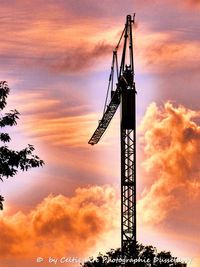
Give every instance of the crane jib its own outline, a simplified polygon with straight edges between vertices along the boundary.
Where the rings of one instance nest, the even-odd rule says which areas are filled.
[[[105,113],[104,113],[102,118],[100,121],[98,126],[88,143],[92,145],[93,145],[97,144],[101,137],[103,135],[107,128],[115,113],[120,103],[120,96],[121,92],[120,88],[117,88],[114,92],[113,90],[112,98],[109,104],[106,109]]]

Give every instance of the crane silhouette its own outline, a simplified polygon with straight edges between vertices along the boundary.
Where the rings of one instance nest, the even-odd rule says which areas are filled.
[[[122,255],[129,258],[134,257],[136,250],[136,114],[136,94],[134,78],[133,42],[133,37],[132,33],[133,25],[135,22],[135,14],[133,16],[127,14],[125,26],[118,43],[113,52],[111,71],[109,79],[108,88],[102,119],[100,120],[97,128],[88,143],[92,145],[97,144],[106,130],[121,103],[121,247]],[[121,63],[119,69],[118,62],[118,52],[121,44],[123,44],[121,56]],[[108,100],[110,94],[110,101]]]

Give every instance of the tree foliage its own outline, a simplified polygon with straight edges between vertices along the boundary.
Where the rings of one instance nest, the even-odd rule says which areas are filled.
[[[123,266],[130,267],[136,266],[134,267],[180,267],[187,266],[180,262],[179,262],[177,258],[172,256],[170,252],[163,251],[159,252],[158,252],[156,248],[152,246],[145,246],[141,244],[137,243],[135,256],[130,258],[121,255],[121,250],[119,249],[112,249],[108,252],[104,254],[99,253],[99,255],[95,258],[91,257],[88,261],[83,264],[83,267],[119,267]]]
[[[29,145],[23,149],[18,151],[10,149],[7,145],[11,140],[10,134],[4,132],[0,132],[0,140],[2,144],[0,147],[0,179],[2,182],[4,178],[12,177],[17,174],[18,170],[27,171],[28,169],[43,166],[44,162],[38,156],[33,154],[34,148],[32,145]],[[0,120],[0,128],[2,129],[6,127],[17,125],[17,121],[19,118],[20,113],[16,110],[12,110],[9,112],[3,114],[2,110],[6,107],[7,101],[6,101],[10,91],[6,81],[0,81],[0,113],[1,111]],[[0,194],[0,209],[3,210],[3,203],[4,199]]]

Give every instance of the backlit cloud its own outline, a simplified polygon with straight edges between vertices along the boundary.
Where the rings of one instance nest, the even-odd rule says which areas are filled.
[[[51,195],[44,199],[40,204],[27,214],[19,212],[11,216],[5,214],[0,217],[0,239],[4,241],[0,243],[0,260],[11,259],[15,261],[18,259],[30,260],[30,265],[36,256],[49,257],[75,256],[80,257],[89,256],[88,253],[92,248],[93,251],[98,242],[105,238],[104,234],[116,228],[117,224],[118,209],[118,203],[115,191],[110,186],[100,187],[96,186],[85,188],[77,188],[74,196],[70,198],[60,195],[55,196]]]
[[[146,170],[147,174],[153,177],[152,185],[144,190],[140,204],[144,213],[143,220],[154,224],[163,222],[167,219],[170,213],[174,210],[181,213],[185,207],[185,203],[184,199],[187,199],[187,203],[191,205],[197,204],[200,194],[200,169],[199,165],[200,155],[200,128],[195,121],[200,118],[200,113],[195,111],[189,110],[182,106],[174,107],[171,103],[167,102],[163,108],[158,108],[155,103],[150,105],[142,122],[141,127],[143,134],[142,140],[146,157],[142,165]]]
[[[191,266],[197,266],[200,253],[199,248],[199,237],[200,227],[198,223],[200,216],[198,211],[200,207],[199,201],[200,195],[200,169],[199,165],[200,157],[200,125],[199,127],[200,112],[188,109],[183,106],[174,106],[168,102],[162,107],[158,107],[154,102],[149,106],[141,124],[141,141],[143,145],[145,156],[142,165],[146,172],[143,178],[146,182],[146,186],[144,189],[138,202],[138,210],[140,221],[144,224],[161,233],[163,237],[167,235],[174,239],[178,242],[182,241],[187,243],[186,253],[195,259]]]

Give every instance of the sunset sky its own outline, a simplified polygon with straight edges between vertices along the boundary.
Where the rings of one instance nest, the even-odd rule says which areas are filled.
[[[83,258],[120,246],[120,154],[119,131],[119,112],[115,117],[98,146],[91,146],[87,144],[101,117],[107,88],[113,49],[117,43],[124,26],[126,15],[136,13],[136,23],[134,29],[134,54],[137,95],[137,224],[138,242],[153,245],[162,250],[170,250],[174,256],[193,259],[190,267],[199,267],[200,263],[200,124],[200,0],[194,0],[103,0],[99,1],[93,0],[45,0],[1,0],[0,15],[0,78],[8,82],[11,91],[8,101],[7,111],[16,108],[21,114],[18,125],[9,129],[12,140],[12,148],[19,149],[24,148],[28,143],[34,145],[36,152],[45,162],[45,166],[25,173],[19,172],[14,178],[6,180],[0,184],[0,194],[5,197],[4,211],[0,213],[0,267],[25,267],[48,266],[48,263],[36,263],[36,257],[76,257]],[[70,266],[68,263],[56,266]]]

